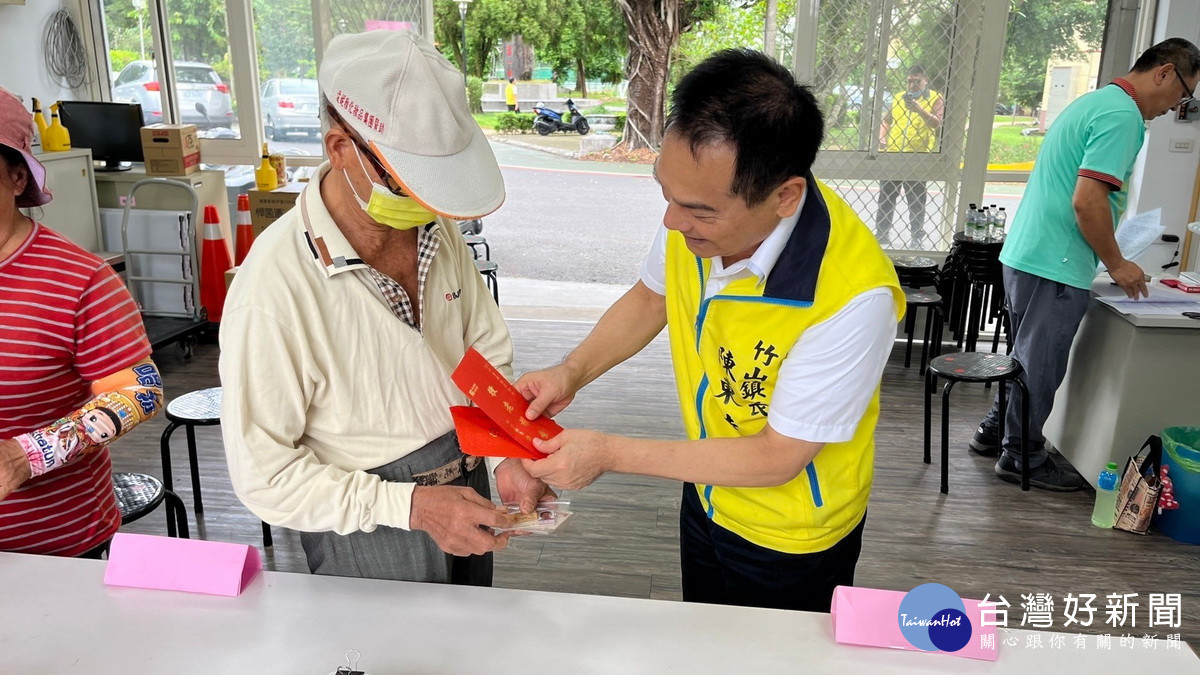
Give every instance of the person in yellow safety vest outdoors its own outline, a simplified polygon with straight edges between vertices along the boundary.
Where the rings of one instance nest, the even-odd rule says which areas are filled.
[[[513,112],[519,112],[517,93],[513,77],[508,77],[508,83],[505,87],[505,98],[508,111]]]
[[[666,326],[687,440],[647,440],[571,428],[537,446],[550,457],[522,462],[530,474],[558,487],[580,489],[608,470],[684,481],[680,521],[682,589],[685,601],[829,612],[834,586],[853,584],[871,487],[880,380],[905,303],[893,267],[868,228],[840,196],[809,173],[823,136],[823,117],[809,88],[797,84],[786,68],[756,50],[736,49],[715,53],[686,75],[674,90],[665,138],[653,172],[668,205],[636,284],[609,308],[585,340],[557,366],[523,375],[515,384],[530,402],[526,417],[560,413],[586,384],[641,350]]]
[[[923,67],[915,64],[908,71],[906,91],[894,95],[890,108],[885,111],[879,134],[879,150],[890,153],[932,153],[938,150],[939,131],[944,116],[945,104],[941,94],[929,88],[929,82]],[[899,196],[903,190],[909,208],[910,246],[914,249],[920,249],[923,241],[927,199],[927,187],[924,180],[880,180],[876,228],[879,239],[885,246],[890,244],[893,219]]]

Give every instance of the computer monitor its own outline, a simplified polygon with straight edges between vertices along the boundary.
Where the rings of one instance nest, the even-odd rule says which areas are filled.
[[[72,148],[90,148],[98,171],[122,171],[131,168],[128,162],[144,162],[140,132],[143,122],[141,104],[83,101],[61,101],[59,110],[61,121],[70,133]]]

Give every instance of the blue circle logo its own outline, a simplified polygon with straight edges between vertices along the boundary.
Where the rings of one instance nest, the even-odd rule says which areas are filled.
[[[916,587],[906,594],[900,605],[897,617],[902,634],[911,645],[921,650],[951,652],[958,651],[969,643],[972,633],[972,625],[965,612],[965,606],[961,598],[949,587],[935,583],[928,583]]]

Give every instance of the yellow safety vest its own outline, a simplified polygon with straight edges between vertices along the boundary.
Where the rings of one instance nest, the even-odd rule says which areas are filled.
[[[517,99],[516,86],[512,83],[508,83],[505,88],[505,95],[506,105],[516,105]]]
[[[843,199],[809,175],[807,198],[794,231],[764,285],[753,277],[733,281],[717,295],[706,300],[703,296],[711,262],[691,254],[679,232],[669,231],[666,246],[666,304],[671,351],[684,425],[689,438],[753,436],[763,429],[781,364],[806,329],[831,317],[856,296],[872,288],[886,287],[892,290],[898,318],[904,315],[905,303],[893,265],[878,245],[873,235]],[[874,432],[879,410],[878,387],[849,442],[826,444],[806,470],[784,485],[767,488],[730,488],[697,484],[701,503],[715,523],[760,546],[787,553],[807,553],[825,550],[843,538],[864,517],[873,476]]]
[[[889,152],[933,152],[937,146],[937,130],[929,126],[928,122],[917,113],[908,108],[903,92],[894,97],[891,112],[892,122],[888,129],[885,150]],[[922,97],[916,99],[917,104],[928,113],[933,113],[934,102],[942,96],[930,88]]]

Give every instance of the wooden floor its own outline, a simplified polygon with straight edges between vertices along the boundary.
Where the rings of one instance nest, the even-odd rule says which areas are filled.
[[[1160,534],[1142,537],[1091,526],[1092,493],[1023,492],[993,475],[993,461],[966,452],[966,443],[989,404],[991,393],[980,386],[958,385],[952,403],[950,495],[938,493],[939,463],[922,464],[922,398],[917,370],[902,368],[903,349],[897,348],[884,374],[881,420],[878,425],[875,481],[856,584],[906,591],[923,582],[944,582],[964,597],[1003,596],[1010,603],[1009,626],[1021,627],[1023,594],[1048,593],[1054,600],[1054,629],[1140,636],[1180,633],[1193,647],[1200,646],[1200,547],[1179,544]],[[549,537],[525,536],[496,556],[495,585],[503,587],[674,600],[681,598],[677,541],[680,486],[667,480],[608,475],[586,490],[568,493],[575,516],[562,530]],[[660,335],[648,349],[588,387],[558,419],[563,424],[645,437],[668,438],[682,435],[665,337]],[[192,504],[183,432],[175,433],[173,461],[176,489],[188,505],[194,536],[261,546],[259,524],[231,493],[218,427],[197,429],[205,510],[197,520]],[[587,334],[589,323],[520,319],[509,321],[516,350],[515,369],[518,373],[554,364]],[[188,361],[174,347],[155,354],[171,398],[195,389],[218,385],[216,345],[200,345]],[[166,422],[160,415],[112,448],[114,470],[161,474],[159,439]],[[307,573],[296,533],[275,529],[275,546],[263,554],[268,569]],[[1149,626],[1149,593],[1182,593],[1182,627]],[[1067,594],[1095,593],[1096,618],[1091,628],[1064,627],[1063,598]],[[1137,593],[1136,626],[1106,626],[1105,595]],[[158,534],[166,532],[161,511],[125,527],[127,531]]]

